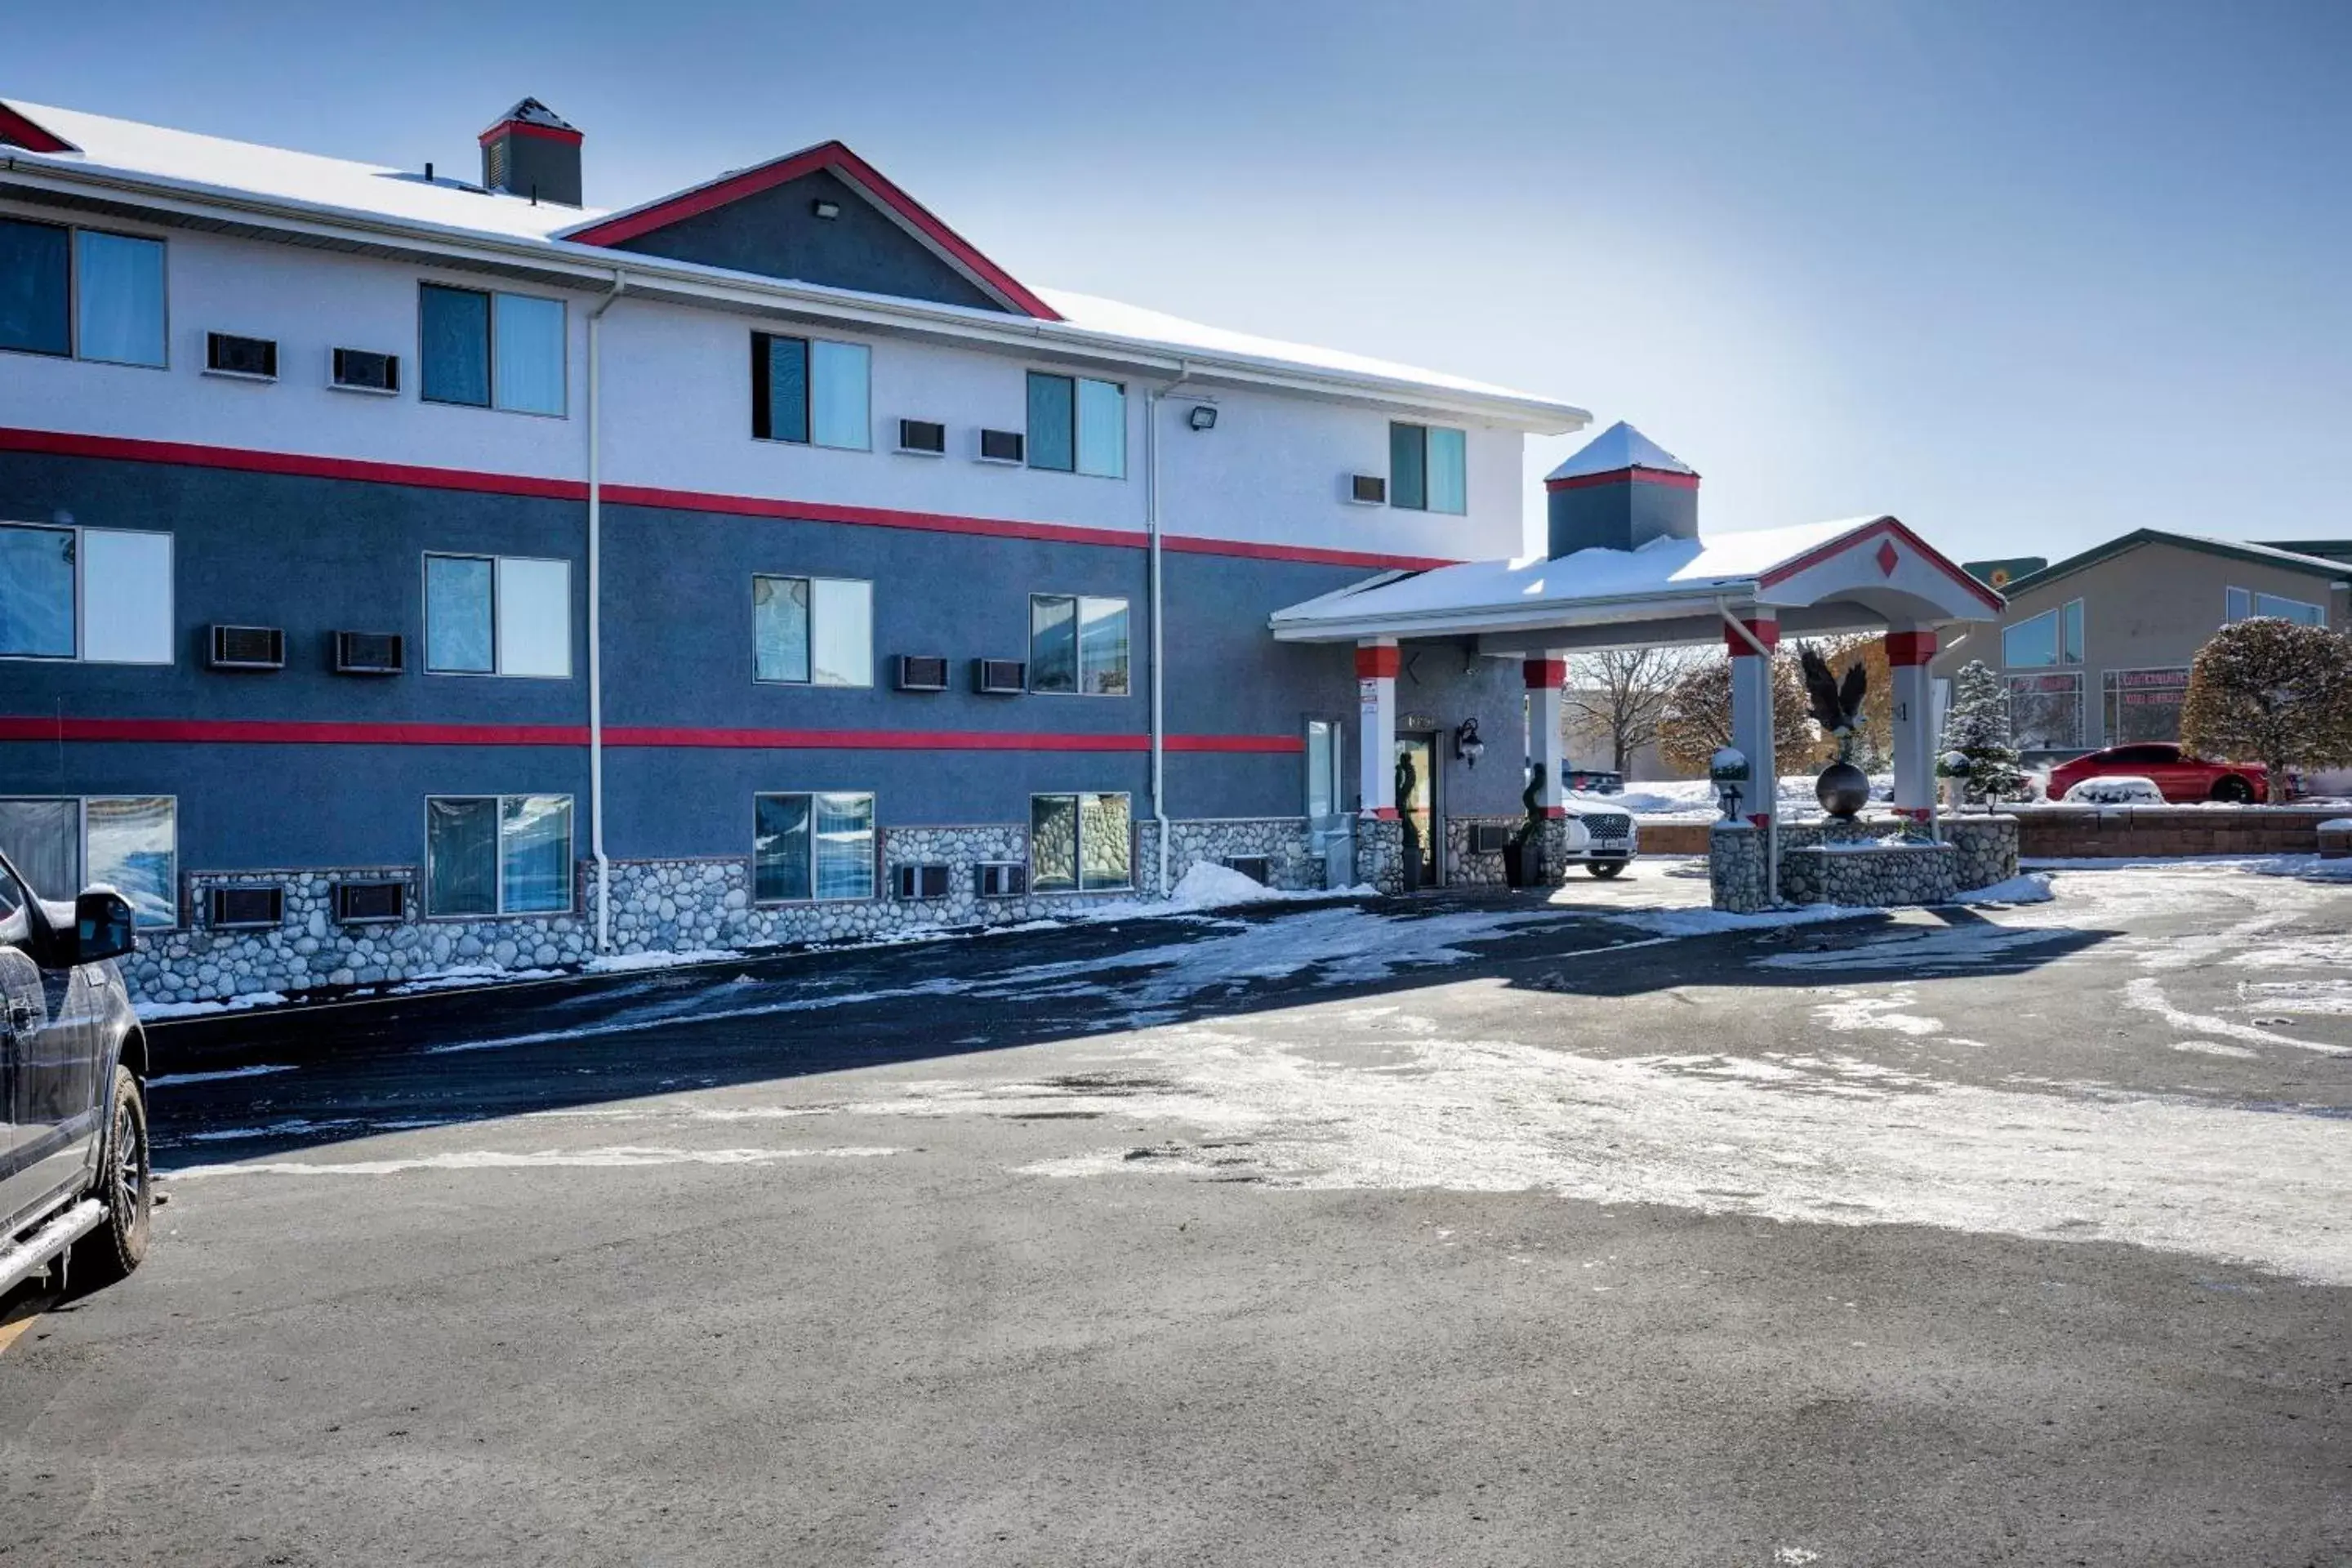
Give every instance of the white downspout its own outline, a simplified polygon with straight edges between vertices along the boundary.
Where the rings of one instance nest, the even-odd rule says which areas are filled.
[[[596,877],[596,950],[601,953],[610,951],[610,868],[605,847],[601,638],[601,324],[604,315],[618,300],[627,285],[625,273],[614,272],[610,290],[587,316],[587,545],[588,649],[591,851]]]
[[[1150,631],[1150,769],[1152,813],[1157,833],[1157,887],[1161,897],[1170,895],[1171,826],[1165,808],[1164,771],[1164,656],[1161,530],[1160,498],[1159,437],[1160,402],[1164,395],[1189,379],[1189,364],[1180,359],[1178,376],[1165,385],[1154,387],[1147,394],[1146,453],[1146,490],[1148,544],[1148,594]]]

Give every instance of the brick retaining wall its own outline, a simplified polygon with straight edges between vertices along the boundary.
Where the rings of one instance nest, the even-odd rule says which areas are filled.
[[[2107,806],[2005,806],[2021,821],[2021,855],[2029,858],[2156,858],[2200,855],[2310,854],[2319,851],[2318,825],[2347,815],[2340,809],[2281,807]]]

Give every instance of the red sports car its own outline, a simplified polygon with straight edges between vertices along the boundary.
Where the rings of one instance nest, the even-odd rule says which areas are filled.
[[[2190,756],[2178,744],[2143,742],[2113,747],[2068,761],[2051,769],[2047,798],[2061,802],[2071,787],[2087,778],[2116,775],[2143,776],[2153,782],[2168,803],[2192,803],[2209,801],[2245,804],[2266,803],[2270,795],[2266,766],[2258,763],[2215,763]]]

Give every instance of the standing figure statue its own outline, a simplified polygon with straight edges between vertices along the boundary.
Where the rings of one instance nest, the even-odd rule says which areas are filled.
[[[1403,891],[1416,891],[1421,882],[1424,853],[1413,811],[1413,799],[1418,784],[1417,770],[1410,752],[1400,752],[1395,764],[1394,793],[1402,833],[1402,877]]]

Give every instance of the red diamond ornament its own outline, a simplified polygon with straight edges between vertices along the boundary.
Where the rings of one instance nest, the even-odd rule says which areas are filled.
[[[1883,541],[1874,557],[1883,575],[1890,577],[1901,559],[1890,541]]]

